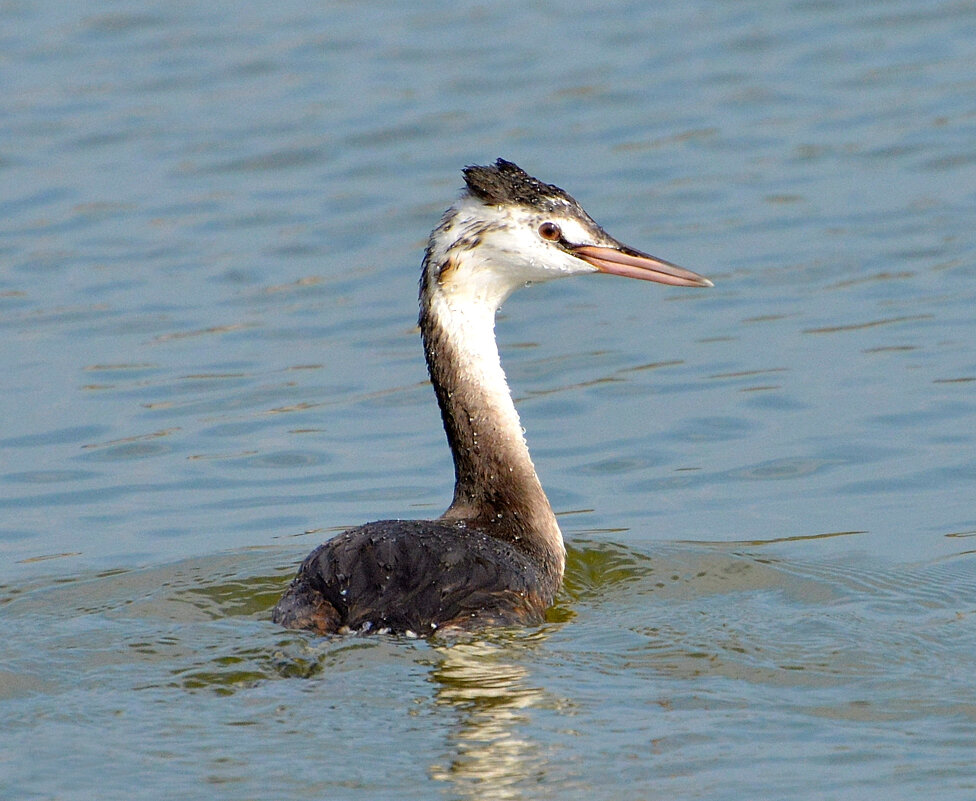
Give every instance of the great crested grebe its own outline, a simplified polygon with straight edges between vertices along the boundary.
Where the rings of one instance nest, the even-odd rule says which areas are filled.
[[[340,534],[312,551],[274,610],[272,620],[287,627],[323,633],[386,632],[427,636],[439,630],[468,630],[495,625],[539,625],[561,584],[565,561],[564,542],[554,514],[535,471],[500,362],[494,334],[495,315],[502,302],[518,287],[567,276],[599,272],[681,286],[706,287],[713,285],[704,277],[630,248],[611,238],[563,189],[538,181],[513,163],[498,158],[494,165],[465,167],[466,190],[431,233],[425,253],[420,284],[420,326],[430,378],[436,394],[455,467],[455,490],[451,505],[438,520],[390,520],[368,523]]]

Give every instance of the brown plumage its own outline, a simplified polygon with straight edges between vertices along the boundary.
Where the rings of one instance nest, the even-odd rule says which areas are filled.
[[[463,521],[377,521],[346,532],[315,549],[304,561],[295,580],[275,609],[273,620],[288,627],[308,629],[324,634],[341,630],[411,632],[424,637],[441,628],[470,629],[493,625],[524,625],[541,623],[559,583],[554,565],[541,564],[514,546],[468,526]]]

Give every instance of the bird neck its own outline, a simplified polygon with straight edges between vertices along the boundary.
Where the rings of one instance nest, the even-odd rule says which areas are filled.
[[[565,553],[561,532],[534,468],[501,364],[494,334],[495,313],[504,296],[472,292],[454,264],[432,266],[427,259],[421,284],[420,323],[426,358],[454,461],[456,482],[453,502],[442,518],[469,521],[493,536],[508,541],[543,560],[561,575]]]

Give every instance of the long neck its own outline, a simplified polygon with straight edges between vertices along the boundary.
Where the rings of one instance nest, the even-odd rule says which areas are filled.
[[[468,520],[495,536],[510,542],[550,563],[561,575],[565,550],[558,524],[532,464],[518,416],[502,370],[494,334],[494,321],[497,303],[453,288],[432,275],[428,264],[422,281],[420,325],[429,369],[455,465],[455,491],[453,501],[443,518]]]

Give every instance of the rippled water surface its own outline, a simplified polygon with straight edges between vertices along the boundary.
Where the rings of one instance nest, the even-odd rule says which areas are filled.
[[[972,242],[976,195],[976,9],[964,2],[553,4],[270,4],[58,3],[0,2],[0,721],[0,797],[14,799],[759,798],[763,799],[976,798],[976,560],[976,248]],[[451,498],[451,467],[415,329],[418,266],[427,233],[459,190],[460,167],[500,156],[570,190],[614,236],[712,277],[716,288],[699,292],[598,277],[538,286],[509,300],[498,321],[504,360],[536,463],[570,546],[567,581],[545,627],[453,642],[303,636],[273,627],[268,613],[304,553],[335,531],[367,519],[437,515]]]

